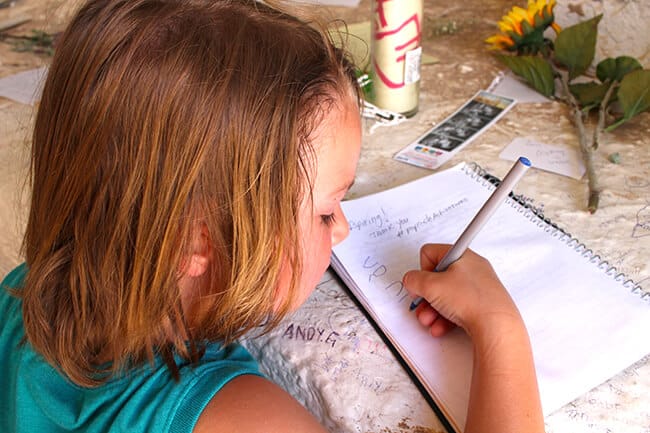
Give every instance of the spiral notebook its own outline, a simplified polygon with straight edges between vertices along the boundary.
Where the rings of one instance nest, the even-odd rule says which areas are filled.
[[[524,319],[531,339],[544,414],[551,413],[613,376],[650,352],[650,343],[646,330],[650,329],[650,295],[577,240],[511,195],[492,217],[472,242],[471,248],[488,259],[516,303]],[[498,180],[474,165],[463,164],[383,192],[344,202],[342,206],[350,224],[350,237],[333,249],[332,266],[424,390],[428,399],[454,430],[461,432],[465,426],[472,366],[472,349],[470,340],[460,328],[441,338],[434,339],[418,324],[414,313],[409,312],[410,297],[402,287],[401,279],[406,270],[419,268],[419,247],[426,242],[453,243],[494,189]]]

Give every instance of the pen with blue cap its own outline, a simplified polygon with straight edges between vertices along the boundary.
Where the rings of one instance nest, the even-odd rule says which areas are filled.
[[[433,272],[443,272],[454,262],[458,260],[468,248],[471,242],[498,208],[531,165],[531,163],[526,157],[520,157],[506,175],[502,181],[478,212],[449,251],[445,255],[435,268]],[[410,304],[410,311],[414,310],[422,301],[423,297],[418,297]]]

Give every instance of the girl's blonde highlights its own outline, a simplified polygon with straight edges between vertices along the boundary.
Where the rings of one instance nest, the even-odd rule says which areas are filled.
[[[255,327],[275,325],[288,310],[302,265],[299,250],[298,211],[303,195],[309,192],[313,157],[309,136],[325,112],[356,87],[353,68],[324,32],[267,6],[249,1],[99,0],[82,7],[60,40],[44,89],[33,136],[31,208],[23,246],[29,271],[24,288],[20,290],[27,340],[75,383],[89,387],[103,383],[113,374],[161,353],[175,373],[174,352],[190,360],[199,359],[203,342],[219,340],[227,343]],[[204,227],[210,241],[212,260],[203,284],[210,289],[200,297],[201,317],[185,318],[177,281],[185,259],[192,253],[190,239],[197,225]],[[293,271],[290,294],[276,311],[273,303],[281,269],[287,262]]]

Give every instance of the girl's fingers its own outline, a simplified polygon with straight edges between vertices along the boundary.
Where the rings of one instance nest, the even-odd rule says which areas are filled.
[[[433,271],[438,263],[442,260],[444,256],[451,247],[451,245],[441,244],[426,244],[421,247],[420,252],[420,266],[422,270]]]
[[[430,328],[430,334],[434,337],[440,337],[446,334],[457,326],[454,323],[446,319],[443,316],[439,316],[433,323]]]
[[[420,324],[426,327],[430,328],[430,334],[435,337],[439,337],[444,335],[456,326],[453,322],[451,322],[442,316],[425,301],[423,301],[417,308],[415,313]]]
[[[430,327],[435,321],[439,317],[439,313],[430,306],[426,300],[423,300],[418,306],[415,313],[417,317],[420,324],[426,327]]]
[[[402,282],[406,290],[415,295],[421,296],[430,300],[427,295],[436,290],[437,282],[441,275],[429,271],[411,270],[404,275]]]

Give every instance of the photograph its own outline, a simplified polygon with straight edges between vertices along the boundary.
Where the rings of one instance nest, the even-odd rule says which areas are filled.
[[[461,114],[463,112],[473,116],[479,116],[485,118],[489,121],[493,119],[501,113],[502,109],[498,107],[481,102],[476,100],[472,100],[461,110]]]
[[[482,126],[488,122],[478,117],[474,117],[468,116],[461,112],[457,114],[452,118],[441,124],[435,131],[441,134],[462,140],[467,139],[480,130]]]
[[[424,146],[432,147],[446,151],[451,151],[462,144],[463,140],[441,134],[435,130],[420,139],[418,143]]]

